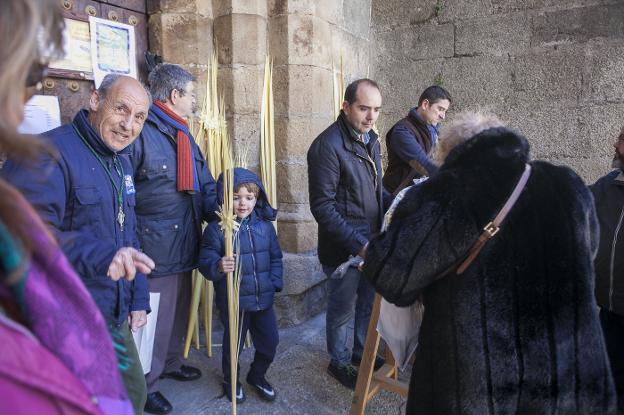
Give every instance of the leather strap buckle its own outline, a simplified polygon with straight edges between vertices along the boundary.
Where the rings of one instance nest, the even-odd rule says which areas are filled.
[[[494,237],[499,231],[501,229],[493,223],[494,222],[489,222],[483,229],[488,235],[489,239],[490,238]]]

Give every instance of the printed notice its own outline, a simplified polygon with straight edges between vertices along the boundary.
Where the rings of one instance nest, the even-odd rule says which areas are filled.
[[[89,17],[89,21],[91,33],[91,54],[93,66],[94,79],[96,88],[99,86],[104,76],[110,73],[130,76],[137,79],[136,52],[134,26],[103,19],[93,17]]]
[[[49,67],[55,69],[61,69],[77,71],[88,73],[92,71],[91,52],[91,45],[89,27],[89,23],[72,19],[65,18],[65,29],[63,35],[65,58],[51,63]]]
[[[40,134],[55,128],[61,125],[61,118],[58,97],[54,96],[34,95],[26,104],[24,108],[24,120],[18,128],[18,132],[25,134]]]

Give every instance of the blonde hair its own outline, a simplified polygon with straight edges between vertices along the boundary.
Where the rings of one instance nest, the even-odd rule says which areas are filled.
[[[47,148],[32,137],[19,135],[16,124],[23,113],[24,99],[26,95],[26,81],[30,72],[42,75],[48,59],[59,57],[62,53],[62,35],[64,23],[58,2],[51,0],[0,0],[0,152],[10,157],[33,157]],[[0,219],[19,241],[28,254],[32,246],[28,230],[32,221],[23,207],[23,200],[18,191],[0,179]]]
[[[435,164],[442,165],[450,152],[459,145],[467,141],[476,135],[488,129],[498,127],[504,127],[505,125],[497,116],[491,113],[482,111],[465,111],[458,114],[449,125],[445,126],[443,131],[434,150],[432,157]]]
[[[22,115],[24,102],[26,81],[32,66],[37,64],[42,70],[47,64],[49,59],[56,58],[62,55],[62,33],[64,25],[58,2],[50,0],[0,0],[0,7],[0,75],[0,142],[0,151],[16,155],[33,154],[33,147],[38,147],[30,141],[25,140],[16,133],[15,116]]]

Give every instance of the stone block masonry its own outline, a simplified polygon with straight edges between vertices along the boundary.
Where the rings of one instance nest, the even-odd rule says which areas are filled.
[[[624,122],[624,3],[620,0],[194,0],[148,0],[150,49],[170,62],[182,64],[196,74],[203,86],[206,66],[215,40],[220,64],[219,80],[225,99],[229,130],[238,148],[248,150],[248,167],[259,171],[259,130],[264,58],[268,52],[273,57],[278,200],[278,232],[284,254],[286,289],[275,299],[281,325],[297,324],[325,308],[325,280],[316,256],[316,224],[310,212],[308,198],[306,152],[313,139],[333,122],[332,60],[338,66],[342,54],[347,82],[368,75],[380,84],[384,100],[378,126],[382,135],[415,104],[423,88],[437,82],[448,88],[455,99],[449,115],[462,109],[489,108],[528,138],[532,146],[532,156],[571,166],[589,183],[609,170],[611,144]],[[204,91],[198,87],[200,101]]]
[[[454,98],[449,116],[460,110],[485,108],[494,112],[527,137],[532,145],[532,157],[572,166],[589,184],[607,172],[612,153],[611,144],[624,123],[621,112],[624,101],[624,64],[622,56],[624,40],[624,3],[617,0],[575,0],[565,1],[543,0],[455,0],[385,1],[373,1],[371,35],[373,48],[378,55],[372,73],[384,89],[384,109],[396,119],[383,118],[382,134],[410,108],[414,106],[422,89],[436,82],[449,89]]]
[[[332,61],[338,64],[341,54],[345,65],[345,78],[347,82],[367,75],[370,69],[369,44],[371,0],[150,0],[148,6],[150,17],[150,48],[163,56],[166,61],[184,65],[197,74],[201,86],[205,80],[204,74],[214,42],[218,54],[220,87],[225,99],[228,128],[238,151],[247,150],[248,167],[259,172],[259,146],[260,104],[263,81],[264,60],[267,53],[272,57],[274,65],[273,75],[277,166],[278,224],[279,238],[284,253],[286,289],[277,297],[276,306],[281,324],[286,325],[298,323],[325,309],[325,279],[316,256],[316,224],[310,212],[308,202],[306,154],[311,141],[333,121]],[[198,88],[198,102],[202,100],[203,88]]]

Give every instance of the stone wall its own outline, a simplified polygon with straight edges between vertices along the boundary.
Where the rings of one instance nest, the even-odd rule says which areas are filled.
[[[183,66],[199,79],[197,87],[201,90],[201,85],[205,85],[207,64],[213,49],[213,9],[210,1],[202,0],[147,0],[149,50],[162,56],[168,62],[175,63]]]
[[[530,139],[533,157],[570,165],[590,183],[609,169],[613,141],[624,120],[624,2],[620,0],[159,0],[148,0],[150,49],[172,62],[184,65],[197,75],[201,100],[207,63],[215,41],[219,62],[219,83],[225,98],[229,129],[239,152],[247,151],[249,168],[259,170],[259,113],[265,56],[268,52],[274,61],[274,81],[278,199],[280,212],[278,222],[279,238],[285,253],[285,289],[275,302],[281,325],[296,324],[325,308],[325,278],[316,257],[316,225],[309,210],[306,153],[311,141],[333,121],[332,62],[344,61],[346,83],[369,74],[381,85],[385,104],[378,125],[382,134],[415,104],[420,93],[428,84],[441,83],[455,97],[450,115],[462,109],[489,108]]]
[[[571,165],[590,183],[608,170],[612,152],[611,144],[624,121],[624,1],[618,0],[162,0],[148,0],[150,49],[162,55],[167,61],[182,64],[198,76],[200,100],[205,79],[205,69],[215,41],[218,54],[220,86],[224,94],[230,132],[239,152],[247,151],[249,168],[259,170],[259,113],[265,55],[270,54],[274,63],[275,122],[279,213],[278,224],[279,238],[285,254],[285,288],[275,301],[281,325],[296,324],[325,308],[325,278],[316,257],[316,224],[309,210],[306,153],[311,141],[333,121],[332,61],[338,64],[342,54],[346,83],[369,74],[380,83],[385,102],[378,125],[382,134],[415,104],[422,89],[439,82],[455,97],[450,115],[458,110],[481,107],[492,110],[530,139],[533,157]]]
[[[412,107],[425,87],[438,82],[450,91],[454,99],[451,113],[464,109],[488,108],[530,139],[533,157],[571,166],[589,183],[608,171],[613,151],[612,144],[624,121],[624,1],[613,0],[373,0],[372,7],[371,59],[373,63],[372,76],[381,84],[385,101],[380,126],[383,133]]]
[[[285,288],[276,300],[276,308],[281,325],[296,324],[323,310],[325,306],[325,277],[316,256],[316,224],[309,210],[306,153],[311,141],[333,121],[332,59],[337,65],[343,55],[346,82],[367,75],[370,69],[369,60],[370,0],[148,0],[150,17],[150,50],[161,54],[166,61],[181,64],[191,69],[198,77],[200,86],[205,84],[205,72],[214,37],[219,63],[219,83],[225,98],[228,126],[238,152],[247,152],[248,168],[259,171],[259,147],[260,105],[265,57],[268,52],[274,63],[273,83],[275,103],[278,216],[278,234],[284,254]],[[198,99],[202,100],[202,91],[199,87]]]

